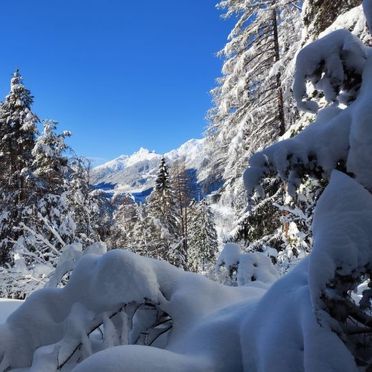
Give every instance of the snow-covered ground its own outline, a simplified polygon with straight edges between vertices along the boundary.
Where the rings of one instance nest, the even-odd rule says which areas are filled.
[[[23,302],[24,301],[17,300],[0,298],[0,324],[4,323],[9,315],[19,307]]]

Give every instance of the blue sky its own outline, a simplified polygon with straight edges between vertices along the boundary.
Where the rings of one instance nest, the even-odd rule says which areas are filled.
[[[43,119],[54,119],[58,121],[60,130],[68,129],[73,132],[70,144],[78,154],[95,159],[98,164],[124,153],[129,154],[142,146],[161,153],[177,147],[189,138],[200,138],[206,125],[204,117],[211,104],[209,90],[214,87],[216,78],[220,75],[222,61],[216,57],[216,52],[223,47],[232,24],[221,19],[215,7],[215,0],[32,0],[2,0],[0,19],[0,33],[2,40],[0,66],[0,93],[2,98],[8,92],[10,75],[18,66],[24,77],[24,81],[35,97],[34,111]]]

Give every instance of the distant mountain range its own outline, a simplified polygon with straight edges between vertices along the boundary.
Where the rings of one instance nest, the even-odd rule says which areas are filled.
[[[193,184],[194,198],[202,197],[202,180],[200,180],[198,172],[206,160],[204,139],[191,139],[183,144],[178,148],[162,155],[141,147],[137,152],[130,155],[122,155],[117,158],[103,164],[94,168],[92,172],[92,184],[97,188],[114,193],[129,193],[133,195],[137,201],[142,201],[151,193],[157,174],[161,158],[164,156],[167,162],[170,166],[177,161],[183,161],[185,165]]]

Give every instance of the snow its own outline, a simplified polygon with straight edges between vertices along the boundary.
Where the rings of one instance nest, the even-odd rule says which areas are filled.
[[[372,108],[370,104],[372,95],[371,96],[372,76],[372,53],[368,59],[363,74],[363,81],[360,93],[358,98],[353,108],[352,123],[350,133],[350,148],[347,160],[347,170],[353,174],[360,183],[372,191],[372,171],[371,167],[372,161],[372,134],[369,129],[372,118]]]
[[[316,171],[319,166],[325,175],[329,175],[336,166],[338,161],[342,160],[346,161],[349,146],[350,118],[350,109],[342,110],[335,106],[330,106],[320,111],[316,121],[306,128],[295,137],[282,141],[272,145],[261,152],[256,153],[250,160],[250,167],[244,172],[244,182],[246,188],[250,194],[255,189],[262,177],[274,170],[279,176],[285,180],[290,180],[295,187],[297,180],[296,169],[302,165],[306,166],[309,170]]]
[[[232,278],[235,274],[236,286],[226,286],[199,275],[181,270],[165,262],[139,256],[127,250],[118,249],[107,252],[104,244],[95,244],[83,252],[81,245],[74,244],[64,247],[61,258],[47,288],[36,291],[23,302],[0,301],[0,370],[18,369],[31,372],[71,371],[121,371],[258,371],[267,372],[334,371],[357,372],[358,356],[348,337],[347,328],[351,322],[343,306],[338,306],[333,314],[330,303],[345,305],[345,297],[352,297],[349,291],[364,288],[363,294],[359,299],[362,304],[369,304],[369,284],[361,283],[370,272],[372,237],[372,139],[369,126],[372,120],[371,96],[372,62],[371,51],[345,30],[339,30],[306,47],[298,56],[294,92],[300,108],[318,113],[317,119],[299,134],[268,147],[251,158],[250,167],[244,174],[245,187],[251,193],[257,188],[262,177],[274,172],[287,182],[289,191],[294,194],[304,173],[327,179],[329,183],[316,206],[313,225],[314,243],[312,253],[281,278],[268,257],[258,252],[242,253],[240,246],[234,243],[226,243],[217,262],[217,270],[224,268]],[[142,149],[134,155],[102,167],[103,173],[111,169],[122,171],[157,159],[157,154]],[[308,97],[309,82],[324,92],[328,106],[320,111],[317,103]],[[198,143],[190,142],[170,156],[177,160],[183,152],[189,153],[193,163],[197,159]],[[348,75],[351,71],[363,77],[362,87],[348,90]],[[370,25],[371,1],[363,1]],[[65,287],[58,287],[65,275],[73,270]],[[289,234],[299,234],[297,226],[289,223]],[[335,170],[345,163],[349,175]],[[347,108],[343,107],[345,95],[352,98]],[[17,262],[17,267],[22,269],[22,262]]]
[[[351,69],[358,74],[362,74],[362,85],[357,94],[357,99],[343,110],[336,102],[319,112],[317,119],[304,130],[294,137],[277,143],[254,155],[250,160],[250,167],[245,171],[244,180],[246,189],[251,193],[259,184],[261,178],[273,171],[278,173],[281,178],[289,182],[289,192],[293,192],[298,186],[302,166],[310,173],[321,172],[327,179],[340,162],[346,163],[347,171],[354,175],[359,182],[367,188],[372,189],[372,173],[370,164],[372,160],[371,135],[368,129],[372,114],[372,110],[369,104],[371,98],[370,89],[371,85],[372,63],[371,51],[346,30],[339,30],[311,44],[303,49],[298,57],[294,92],[299,105],[304,110],[317,110],[316,103],[305,99],[306,93],[306,80],[315,80],[319,64],[325,63],[327,71],[334,71],[325,75],[322,79],[326,83],[322,88],[329,90],[326,95],[331,102],[336,100],[346,75],[344,69]],[[362,157],[366,161],[359,161]]]
[[[210,315],[249,297],[250,301],[263,293],[262,289],[245,287],[239,288],[224,287],[201,276],[177,269],[166,263],[137,256],[129,251],[116,250],[103,255],[86,255],[81,258],[66,287],[62,288],[40,290],[31,295],[20,308],[11,315],[0,331],[0,348],[5,354],[2,366],[9,365],[13,368],[30,366],[33,359],[38,365],[42,365],[42,359],[48,364],[57,349],[59,363],[66,359],[69,354],[79,343],[88,330],[100,319],[108,319],[106,314],[118,310],[125,304],[151,302],[172,316],[173,328],[168,345],[170,350],[179,353],[187,347],[193,349],[191,342],[196,332],[201,343],[205,341],[205,336],[201,337],[203,333],[205,317],[211,317],[211,323],[208,327],[214,327],[217,321]],[[226,347],[221,339],[217,340],[219,352],[212,347],[210,351],[218,354]],[[48,349],[40,349],[34,358],[34,352],[42,345],[49,345]],[[198,324],[201,329],[197,331],[193,327]],[[114,342],[105,341],[108,346]],[[109,333],[113,335],[112,329]]]
[[[325,30],[318,37],[322,37],[335,31],[340,29],[344,29],[351,30],[353,34],[357,36],[363,40],[367,37],[368,33],[365,29],[366,20],[364,16],[362,6],[357,6],[344,13],[337,17],[337,19]]]
[[[225,266],[230,267],[235,266],[239,263],[240,253],[241,255],[241,250],[239,245],[235,243],[226,243],[217,261],[217,262],[216,266]]]
[[[279,273],[273,265],[269,257],[260,252],[252,252],[244,254],[240,256],[238,268],[237,273],[237,281],[239,286],[243,286],[255,282],[262,283],[270,285],[279,279]]]
[[[171,164],[177,161],[181,160],[185,160],[185,167],[188,169],[199,169],[204,158],[204,153],[205,139],[190,139],[183,144],[178,148],[169,152],[165,153],[164,156],[169,163]]]
[[[316,321],[310,299],[307,274],[309,261],[306,259],[282,279],[275,283],[259,303],[253,314],[245,319],[242,326],[242,350],[250,350],[243,354],[245,371],[295,372],[300,371],[313,371],[322,372],[337,371],[354,372],[358,370],[351,355],[337,335],[326,328],[322,328]]]
[[[319,298],[319,280],[325,277],[319,274],[319,255],[317,251],[336,256],[339,248],[335,245],[322,244],[315,247],[314,257],[307,258],[293,270],[270,287],[259,287],[252,284],[241,287],[226,287],[196,274],[185,272],[166,263],[138,256],[128,251],[118,250],[101,255],[87,255],[82,257],[65,288],[38,290],[0,326],[0,350],[5,354],[0,368],[32,368],[31,371],[52,371],[69,359],[62,371],[149,371],[244,371],[260,370],[273,372],[315,370],[322,372],[337,371],[357,371],[353,358],[337,334],[317,322],[312,301]],[[134,333],[156,309],[163,311],[171,317],[172,327],[163,348],[149,345],[127,345],[127,340],[119,336],[121,327]],[[327,244],[334,235],[328,222],[315,228]],[[87,336],[91,328],[103,322],[104,340],[93,339]],[[331,181],[344,192],[350,186],[345,176],[335,175]],[[149,312],[144,306],[139,314],[134,310],[138,321],[131,321],[132,307],[145,302],[155,305]],[[323,209],[336,202],[340,209],[340,200],[329,199],[326,193],[317,213],[323,215]],[[128,323],[119,321],[110,314],[124,307],[129,318]],[[68,358],[81,342],[82,347],[74,358]],[[361,190],[360,203],[365,200]],[[370,195],[366,209],[370,207],[371,199]],[[84,360],[78,364],[78,355]],[[330,194],[335,195],[331,186]]]
[[[129,372],[146,372],[150,371],[157,372],[171,372],[176,371],[183,372],[196,371],[203,372],[212,371],[208,363],[201,358],[191,358],[186,355],[180,355],[169,351],[143,346],[129,345],[131,346],[120,346],[99,352],[75,368],[73,372],[99,372],[103,371],[112,372],[124,371]]]
[[[263,287],[268,287],[279,278],[279,274],[273,265],[269,257],[260,252],[254,252],[242,253],[239,245],[235,243],[225,243],[216,264],[217,279],[221,282],[240,286],[257,285]]]
[[[98,186],[101,184],[110,184],[118,192],[140,193],[153,187],[161,158],[164,156],[167,162],[171,165],[178,161],[184,161],[186,169],[199,169],[204,159],[204,139],[191,139],[186,142],[176,149],[162,155],[152,151],[142,148],[130,156],[126,155],[122,155],[115,159],[96,167],[92,171],[92,183]]]
[[[0,324],[4,323],[10,314],[16,310],[23,302],[24,301],[1,298],[0,299]]]
[[[372,228],[372,197],[370,193],[353,179],[342,173],[334,171],[328,186],[320,198],[315,212],[313,225],[314,245],[309,267],[311,292],[313,302],[316,307],[321,307],[321,295],[336,276],[353,276],[364,273],[372,259],[372,238],[371,234]]]
[[[306,83],[309,79],[317,88],[324,92],[325,98],[329,101],[335,101],[339,92],[338,91],[344,82],[346,70],[352,70],[357,73],[361,74],[366,60],[366,49],[358,38],[352,35],[349,31],[341,29],[334,32],[316,41],[302,49],[297,56],[295,78],[293,86],[293,92],[299,109],[306,111],[315,112],[319,109],[317,105],[313,100],[307,100]],[[320,77],[319,66],[324,63],[325,74]]]

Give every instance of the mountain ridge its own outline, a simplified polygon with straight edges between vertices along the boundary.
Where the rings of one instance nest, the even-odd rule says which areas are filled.
[[[164,157],[170,166],[177,161],[183,161],[187,170],[192,170],[197,174],[205,157],[205,153],[204,149],[205,139],[190,139],[176,148],[162,155],[142,147],[131,155],[122,155],[103,164],[95,167],[92,171],[92,183],[96,188],[115,193],[122,193],[126,192],[135,196],[140,194],[140,199],[150,191],[154,184],[161,158]]]

